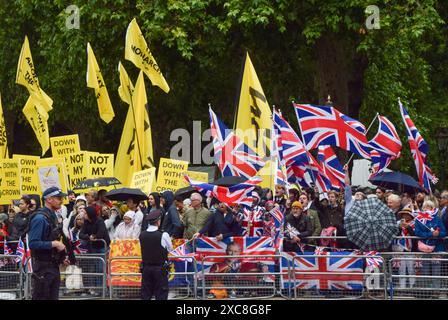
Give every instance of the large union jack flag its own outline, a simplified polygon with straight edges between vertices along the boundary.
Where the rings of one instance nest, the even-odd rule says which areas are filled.
[[[434,218],[438,213],[438,209],[436,208],[437,209],[422,211],[415,211],[412,213],[415,217],[416,220],[420,222],[424,225],[426,225],[426,223],[434,219]]]
[[[321,256],[317,257],[311,252],[306,252],[302,254],[301,252],[285,252],[281,261],[281,269],[284,274],[282,277],[282,288],[295,287],[299,289],[339,290],[363,290],[363,259],[350,256],[354,254],[350,252],[324,252]],[[288,264],[294,261],[293,272],[294,278],[291,280],[287,274]]]
[[[316,148],[320,145],[328,145],[337,146],[343,149],[357,154],[366,159],[370,159],[370,149],[366,137],[366,128],[362,123],[343,114],[333,107],[327,106],[312,105],[306,104],[302,105],[293,103],[307,151]]]
[[[374,138],[369,141],[369,145],[374,149],[381,153],[386,154],[396,159],[400,157],[402,145],[401,141],[395,127],[386,117],[382,116],[378,116],[379,122],[379,128],[377,133]]]
[[[418,130],[415,126],[407,111],[399,100],[400,111],[405,125],[409,144],[416,168],[419,179],[419,182],[422,187],[428,191],[432,190],[431,189],[430,182],[437,183],[437,178],[433,174],[426,160],[427,155],[429,151],[428,145],[421,135]]]
[[[265,236],[263,237],[230,237],[219,241],[215,238],[203,237],[198,238],[196,244],[196,254],[198,262],[202,261],[203,262],[198,264],[198,271],[203,269],[208,271],[213,264],[224,262],[224,258],[219,258],[227,255],[226,251],[229,244],[234,242],[241,250],[239,255],[249,256],[260,256],[258,257],[248,258],[246,262],[261,262],[269,266],[269,271],[274,272],[275,258],[271,257],[275,254],[275,249],[272,245],[272,238]],[[206,258],[208,257],[216,257],[214,258]]]
[[[190,185],[204,195],[208,197],[212,196],[220,201],[225,203],[230,206],[240,205],[251,206],[253,201],[252,192],[257,184],[258,184],[263,180],[259,177],[253,177],[246,181],[242,183],[228,187],[220,186],[215,185],[203,182],[193,180],[186,175],[184,177]]]
[[[373,169],[371,174],[369,178],[371,178],[384,171],[389,165],[394,158],[386,154],[384,154],[372,149],[371,152],[372,169]]]
[[[213,139],[214,155],[215,161],[223,176],[240,176],[248,179],[256,175],[259,170],[265,165],[265,162],[236,135],[233,130],[228,129],[218,118],[211,108],[209,108],[211,132]]]
[[[328,192],[332,187],[332,183],[330,179],[326,174],[323,167],[319,164],[311,154],[307,150],[307,155],[309,159],[309,167],[308,165],[310,175],[314,183],[318,188],[320,193],[321,192]]]
[[[340,190],[344,186],[345,182],[345,173],[342,166],[339,161],[331,146],[319,146],[318,153],[318,160],[322,167],[323,171],[326,176],[330,180],[332,189]]]

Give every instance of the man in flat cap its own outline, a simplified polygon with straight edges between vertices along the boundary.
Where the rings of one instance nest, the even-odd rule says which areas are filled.
[[[168,262],[168,252],[173,250],[171,239],[168,233],[159,230],[161,221],[161,211],[158,209],[150,212],[146,218],[149,224],[147,230],[142,232],[139,237],[140,241],[142,256],[142,283],[141,290],[142,300],[150,300],[154,294],[156,300],[167,300],[168,296],[168,272],[167,268]]]

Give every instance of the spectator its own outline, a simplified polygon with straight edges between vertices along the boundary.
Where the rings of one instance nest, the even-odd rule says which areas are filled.
[[[88,249],[86,246],[86,242],[81,242],[79,236],[80,233],[84,224],[85,214],[84,212],[81,212],[76,215],[74,225],[69,231],[68,235],[68,239],[72,242],[72,245],[75,251],[75,253],[79,254],[82,253],[86,253]]]
[[[184,238],[188,239],[192,239],[193,235],[201,230],[205,225],[207,221],[211,214],[209,211],[202,206],[202,196],[198,193],[193,193],[190,198],[192,204],[192,208],[188,210],[185,214],[183,222],[185,228],[184,233]]]
[[[87,206],[91,207],[95,207],[96,209],[96,204],[98,197],[98,191],[94,189],[92,189],[85,193],[85,197],[87,204]]]
[[[69,230],[74,227],[76,217],[81,213],[86,214],[85,210],[86,208],[85,204],[81,201],[79,202],[78,202],[74,205],[73,210],[67,218],[63,220],[63,231],[64,233],[68,238],[69,234]]]
[[[441,252],[445,251],[443,243],[443,239],[446,235],[446,230],[439,216],[436,213],[432,215],[432,220],[426,219],[422,220],[416,219],[415,228],[415,235],[424,239],[418,241],[418,247],[419,251],[428,253],[435,252]],[[441,265],[440,261],[434,260],[423,260],[423,275],[439,277],[441,274]],[[426,281],[430,282],[430,286],[434,289],[440,289],[441,285],[441,278],[430,278]],[[428,200],[423,203],[422,210],[426,211],[435,209],[435,206],[433,202]],[[434,294],[438,297],[439,292],[435,291]],[[417,210],[417,204],[413,207]]]
[[[99,189],[97,196],[98,200],[97,201],[99,206],[103,207],[105,205],[109,207],[110,209],[113,205],[112,202],[106,197],[107,191],[108,190],[102,189],[100,191]]]
[[[124,215],[123,220],[117,227],[115,233],[115,239],[119,240],[126,239],[139,239],[141,228],[141,227],[133,222],[134,218],[135,212],[131,211],[129,211]]]
[[[193,235],[193,239],[195,239],[205,234],[206,234],[210,237],[216,237],[217,240],[220,241],[229,237],[235,236],[231,230],[235,230],[234,224],[238,223],[236,222],[232,213],[228,207],[224,202],[220,202],[216,211],[212,214],[211,214],[203,228]]]
[[[286,210],[286,204],[287,200],[286,195],[286,188],[284,185],[278,184],[276,185],[275,186],[275,193],[274,202],[278,204],[280,209],[284,214]]]
[[[427,198],[427,193],[423,191],[421,191],[417,193],[415,201],[416,201],[419,211],[423,209],[423,204],[425,200],[426,196]]]
[[[404,238],[394,239],[392,246],[392,252],[412,252],[416,247],[416,241],[412,239],[406,239],[405,237],[415,236],[414,230],[412,226],[414,217],[410,208],[404,208],[397,213],[400,218],[398,227],[400,234],[398,235]],[[411,255],[400,255],[397,257],[402,257],[406,259],[402,260],[399,260],[399,272],[400,276],[404,276],[399,278],[399,289],[405,289],[406,287],[407,279],[409,279],[409,288],[413,288],[415,284],[416,280],[415,278],[407,278],[406,275],[415,275],[414,260],[408,259],[414,257]]]
[[[398,215],[398,212],[402,209],[401,200],[400,196],[399,196],[395,194],[392,194],[388,196],[387,201],[387,206],[393,211],[396,216],[397,220],[401,219],[400,218]]]
[[[75,201],[75,205],[80,203],[80,202],[84,204],[85,207],[87,207],[87,200],[85,196],[84,195],[81,195],[77,196]]]
[[[410,208],[412,211],[413,198],[414,197],[409,194],[410,193],[404,192],[401,197],[401,207],[404,208]]]
[[[32,194],[28,196],[31,198],[31,202],[29,210],[30,210],[30,215],[36,211],[41,207],[40,196],[41,195],[39,195]]]
[[[440,214],[442,222],[446,230],[448,230],[448,190],[444,190],[441,194],[440,199]],[[448,240],[445,240],[445,245],[447,251],[448,249]]]
[[[294,252],[300,249],[300,244],[304,244],[308,242],[304,238],[308,237],[312,235],[312,224],[310,218],[307,216],[303,215],[303,210],[300,202],[295,202],[292,208],[291,214],[287,215],[285,219],[285,230],[284,247],[284,251],[290,252]]]
[[[294,188],[290,188],[288,191],[288,194],[289,196],[286,202],[285,216],[291,212],[291,207],[294,202],[299,200],[300,193],[298,189]]]
[[[1,213],[0,216],[0,254],[4,254],[4,244],[5,240],[9,235],[8,230],[9,224],[8,215],[4,213]]]
[[[164,200],[164,207],[165,211],[164,216],[161,223],[161,230],[168,233],[171,238],[182,238],[182,225],[176,205],[174,203],[174,196],[173,192],[169,191],[165,191],[162,193],[162,197]]]
[[[382,187],[377,187],[375,193],[378,199],[383,202],[386,203],[386,189]]]
[[[318,211],[322,228],[327,228],[332,226],[342,230],[344,213],[342,206],[338,202],[338,193],[334,191],[328,191],[328,200],[327,204],[323,201],[327,200],[324,197],[319,199],[315,198],[314,204]]]
[[[180,196],[175,196],[174,200],[174,204],[179,215],[180,220],[182,221],[184,215],[187,209],[187,208],[182,197]],[[183,236],[183,231],[182,234]],[[182,227],[183,229],[183,226]]]
[[[312,236],[320,236],[322,229],[317,211],[313,209],[310,208],[311,204],[309,200],[308,195],[304,193],[302,193],[299,198],[299,201],[302,206],[303,210],[303,214],[309,217],[311,221],[313,231]],[[317,243],[317,241],[313,240],[312,239],[311,243]]]
[[[184,213],[189,209],[191,208],[191,200],[188,198],[187,198],[183,200],[184,209]]]

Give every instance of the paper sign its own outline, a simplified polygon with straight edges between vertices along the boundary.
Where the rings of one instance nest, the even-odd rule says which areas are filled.
[[[157,179],[156,192],[161,192],[167,190],[174,192],[182,187],[182,180],[184,180],[184,175],[188,168],[188,162],[180,160],[161,158],[159,165],[159,169]]]
[[[98,153],[88,152],[87,155],[87,179],[102,177],[114,177],[114,154],[102,154]]]
[[[133,188],[138,188],[148,195],[154,189],[156,170],[156,168],[149,168],[151,169],[141,170],[143,171],[134,172],[132,178],[130,187]]]
[[[10,204],[12,200],[16,200],[20,199],[21,195],[20,174],[19,161],[15,159],[5,159],[0,161],[0,204]]]
[[[18,154],[14,154],[12,158],[19,161],[21,184],[21,190],[22,194],[36,194],[41,195],[41,191],[37,172],[38,164],[40,157],[38,156],[22,155]]]

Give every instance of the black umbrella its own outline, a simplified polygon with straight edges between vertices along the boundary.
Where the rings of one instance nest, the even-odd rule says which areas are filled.
[[[174,196],[180,196],[184,198],[185,199],[189,197],[190,197],[191,194],[195,192],[199,192],[196,189],[190,186],[186,186],[188,187],[184,187],[178,190],[174,193]]]
[[[385,173],[381,173],[368,180],[374,185],[397,191],[401,193],[406,192],[411,194],[415,194],[424,189],[410,176],[400,172],[387,172]]]
[[[235,185],[246,181],[249,179],[245,178],[236,176],[226,176],[214,181],[212,184],[222,186],[230,186]]]
[[[103,177],[101,178],[89,179],[78,182],[73,189],[74,190],[86,189],[88,188],[103,187],[114,185],[120,185],[121,183],[117,178],[113,177]]]
[[[148,200],[148,196],[143,193],[140,189],[132,188],[118,188],[120,189],[115,189],[110,191],[106,193],[106,197],[110,199],[110,200],[125,201],[130,198],[131,198],[139,202],[139,201]]]

